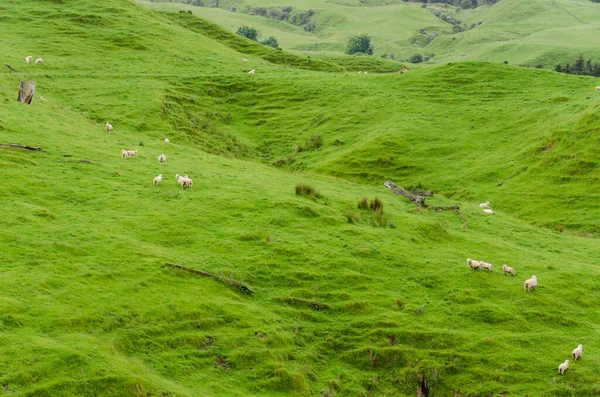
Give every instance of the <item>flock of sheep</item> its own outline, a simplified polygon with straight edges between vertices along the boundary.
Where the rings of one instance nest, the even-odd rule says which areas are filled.
[[[175,177],[178,183],[182,189],[187,188],[191,188],[193,185],[193,181],[188,175],[182,176],[176,173]],[[121,154],[121,158],[126,159],[132,157],[136,157],[138,153],[138,150],[128,150],[122,149]],[[162,181],[163,174],[160,174],[153,179],[153,185],[159,186]],[[167,161],[166,155],[160,154],[158,157],[158,163],[163,164]],[[109,123],[105,124],[108,134],[113,130],[113,126]],[[167,137],[164,140],[165,143],[169,143],[170,141]]]
[[[467,258],[467,263],[473,270],[484,269],[488,270],[492,273],[492,264],[481,261],[472,260],[471,258]],[[524,281],[524,292],[530,292],[536,288],[538,284],[537,277],[534,275],[530,278]],[[574,361],[582,357],[582,346],[580,343],[577,348],[572,351],[572,356]],[[504,275],[511,274],[514,278],[515,274],[515,269],[503,263],[502,268]],[[560,364],[558,368],[558,372],[560,375],[564,375],[564,373],[569,367],[569,360],[567,359],[564,363]],[[484,204],[489,204],[489,202],[487,203],[480,204],[481,207]]]
[[[32,61],[33,57],[31,56],[27,56],[25,59],[26,63],[30,63]],[[35,64],[39,64],[43,63],[43,59],[40,57],[35,60]]]
[[[479,204],[479,207],[482,208],[483,208],[483,212],[487,214],[492,214],[494,213],[492,209],[491,210],[489,206],[490,202],[488,200],[487,202]]]

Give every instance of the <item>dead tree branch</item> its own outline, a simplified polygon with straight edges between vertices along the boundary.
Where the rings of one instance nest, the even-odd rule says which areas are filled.
[[[19,72],[10,65],[6,63],[4,63],[4,67],[5,66],[10,69],[10,70],[14,72]]]
[[[248,294],[253,294],[254,292],[247,286],[235,280],[229,279],[210,273],[199,270],[194,269],[179,265],[169,263],[165,263],[165,266],[167,266],[178,269],[183,270],[203,276],[213,278],[218,281],[225,284],[232,286],[238,289],[242,292]]]
[[[441,206],[429,207],[425,202],[425,197],[434,195],[432,191],[407,191],[401,187],[394,184],[392,181],[388,180],[383,184],[388,188],[396,195],[402,195],[406,197],[414,203],[420,212],[422,206],[423,207],[432,210],[436,212],[445,211],[456,211],[457,213],[463,221],[463,229],[468,229],[468,223],[466,219],[462,214],[458,205],[448,206]]]
[[[0,146],[3,147],[14,148],[18,148],[33,151],[42,151],[44,150],[40,147],[34,147],[25,145],[17,144],[4,144],[0,143]]]

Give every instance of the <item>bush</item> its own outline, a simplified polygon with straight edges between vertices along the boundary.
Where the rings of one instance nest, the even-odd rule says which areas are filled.
[[[381,215],[383,212],[383,205],[382,201],[378,198],[377,197],[369,204],[369,208],[374,211],[378,214]]]
[[[365,197],[358,202],[358,208],[361,209],[367,209],[369,208],[368,199]]]
[[[296,193],[296,195],[301,195],[306,196],[314,200],[315,199],[322,197],[318,192],[317,190],[312,187],[308,185],[302,184],[297,184],[295,189]]]
[[[237,34],[239,35],[247,38],[254,41],[257,41],[260,34],[258,30],[254,28],[247,26],[244,25],[239,27],[236,33]]]
[[[370,42],[370,36],[367,34],[363,34],[359,36],[353,36],[349,38],[346,50],[346,54],[365,53],[369,55],[373,55],[373,47]]]
[[[411,59],[411,63],[415,63],[414,64],[423,62],[423,56],[420,54],[415,54]]]
[[[261,44],[275,48],[279,48],[277,39],[273,36],[271,36],[265,40],[261,42]]]

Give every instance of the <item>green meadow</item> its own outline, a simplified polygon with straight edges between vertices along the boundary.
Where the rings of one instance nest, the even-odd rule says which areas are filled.
[[[222,11],[193,7],[194,14],[147,9],[129,0],[39,0],[0,3],[0,52],[4,66],[0,70],[0,143],[43,147],[40,152],[0,146],[0,261],[5,269],[0,284],[0,391],[8,396],[414,396],[426,383],[428,396],[590,396],[599,394],[600,276],[598,148],[600,130],[598,80],[492,62],[455,62],[396,73],[403,63],[365,57],[342,57],[343,37],[326,56],[313,56],[283,44],[282,52],[247,41],[230,32],[238,24],[217,26]],[[459,205],[466,224],[456,211],[417,210],[411,202],[382,186],[387,179],[409,190],[432,190],[431,206]],[[388,7],[414,11],[410,29],[427,23],[442,30],[449,29],[426,10],[401,2],[389,2]],[[32,105],[15,101],[20,80],[34,80],[37,85]],[[326,5],[349,13],[343,29],[359,26],[362,9],[338,2]],[[584,356],[559,377],[556,370],[578,344],[583,344]],[[493,272],[470,270],[467,257],[493,263]],[[192,189],[180,189],[174,174],[188,175],[195,181]],[[535,274],[540,282],[534,293],[523,292],[523,281]],[[358,207],[364,198],[383,202],[382,212]],[[167,263],[211,273],[210,278],[171,267]],[[477,204],[490,200],[494,215],[485,215]],[[516,277],[502,275],[504,262],[516,269]],[[470,12],[485,14],[513,0],[504,0],[495,6]],[[27,55],[44,58],[42,65],[24,63]],[[483,50],[473,60],[499,61]],[[299,183],[314,189],[313,194],[296,194]],[[121,159],[121,149],[139,151],[136,157]],[[376,1],[371,3],[381,18],[389,18]],[[164,178],[158,187],[151,182],[160,173]],[[289,44],[303,33],[290,31]],[[104,127],[107,121],[115,127],[109,135]],[[319,13],[320,1],[309,4]],[[414,34],[402,28],[401,38]],[[567,5],[588,3],[562,0]]]
[[[600,26],[600,5],[587,0],[534,0],[530,1],[502,0],[494,5],[456,11],[456,8],[436,3],[429,4],[427,8],[422,8],[420,3],[397,1],[334,1],[316,0],[297,2],[276,2],[272,0],[221,0],[219,8],[210,8],[210,1],[204,1],[205,7],[185,5],[179,2],[136,0],[140,4],[151,9],[177,11],[184,10],[218,24],[233,33],[243,24],[259,29],[264,37],[275,36],[283,49],[307,54],[324,55],[344,54],[348,37],[365,33],[371,36],[376,57],[393,53],[398,61],[410,60],[414,54],[435,55],[429,62],[435,64],[460,61],[481,61],[506,62],[517,65],[553,69],[557,63],[572,63],[580,53],[597,60],[600,55],[597,44],[598,30]],[[279,8],[288,5],[292,7],[291,15],[305,13],[311,8],[315,15],[309,18],[317,25],[315,31],[307,32],[301,27],[287,22],[250,14],[249,9],[258,7]],[[464,24],[467,30],[453,34],[453,26],[434,16],[432,9],[446,14],[451,13]],[[428,34],[437,34],[429,44],[424,40]]]

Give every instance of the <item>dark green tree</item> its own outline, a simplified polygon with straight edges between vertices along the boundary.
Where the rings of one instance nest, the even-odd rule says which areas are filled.
[[[262,41],[261,44],[275,48],[279,48],[277,39],[273,36],[271,36],[265,40]]]
[[[349,38],[348,43],[346,49],[346,54],[364,53],[369,55],[373,55],[373,47],[370,42],[370,36],[367,34],[363,34],[359,36],[353,36]]]
[[[241,36],[245,37],[254,41],[257,41],[260,34],[258,30],[254,28],[247,26],[244,25],[239,27],[236,33],[237,34]]]

